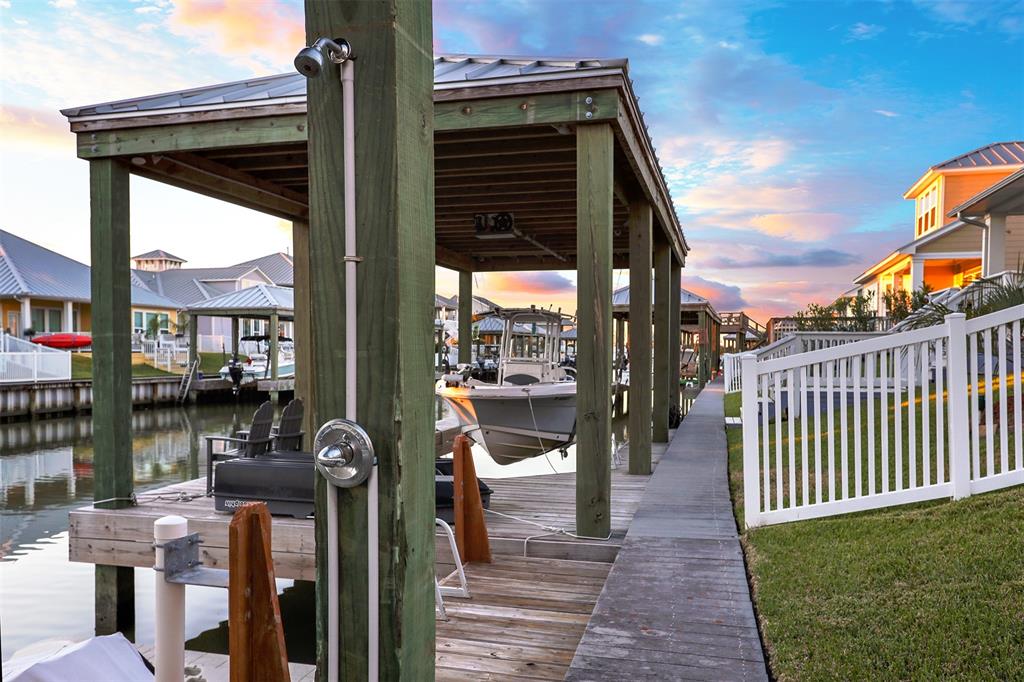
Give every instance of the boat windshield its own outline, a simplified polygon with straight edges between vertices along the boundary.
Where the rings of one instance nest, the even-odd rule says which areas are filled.
[[[558,323],[546,321],[519,323],[515,322],[509,350],[509,359],[520,360],[550,360],[557,351],[557,346],[560,329]]]

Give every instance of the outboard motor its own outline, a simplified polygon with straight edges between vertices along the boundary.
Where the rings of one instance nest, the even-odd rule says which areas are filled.
[[[239,392],[243,376],[243,369],[237,355],[233,355],[232,358],[228,364],[228,371],[233,387],[233,394],[237,396]]]

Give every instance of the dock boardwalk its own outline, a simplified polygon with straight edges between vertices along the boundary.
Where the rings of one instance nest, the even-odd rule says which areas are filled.
[[[624,464],[612,474],[612,538],[607,541],[575,539],[505,516],[486,514],[494,563],[466,565],[471,599],[445,598],[448,621],[437,623],[436,654],[436,680],[564,679],[622,541],[640,503],[649,476],[628,476]],[[206,566],[226,567],[228,515],[214,512],[212,499],[202,496],[183,501],[176,500],[178,493],[203,494],[205,481],[198,479],[148,492],[139,506],[117,510],[78,509],[70,513],[70,554],[73,561],[125,566],[152,567],[152,524],[163,515],[178,514],[189,518],[189,530],[202,534],[201,558]],[[575,473],[486,480],[494,491],[490,506],[497,512],[552,527],[573,530],[575,521]],[[277,577],[310,580],[315,578],[313,520],[274,517],[272,547]],[[189,652],[203,666],[207,681],[227,680],[227,656]],[[438,537],[438,575],[445,575],[451,570],[446,537]],[[308,680],[308,668],[295,663],[293,679]]]
[[[727,449],[723,423],[723,391],[721,382],[714,382],[701,391],[651,477],[565,679],[575,681],[624,679],[639,680],[700,680],[705,679],[768,680],[764,657],[755,619],[728,488]]]

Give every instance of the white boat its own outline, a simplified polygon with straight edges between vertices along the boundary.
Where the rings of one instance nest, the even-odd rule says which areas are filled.
[[[484,448],[498,464],[509,464],[565,447],[575,438],[576,402],[576,386],[572,371],[558,365],[559,343],[563,317],[561,313],[530,308],[500,310],[495,313],[504,320],[497,384],[489,384],[470,379],[467,365],[462,373],[445,375],[438,383],[437,392],[450,406],[463,427],[463,431]]]
[[[241,363],[242,374],[240,383],[244,385],[258,380],[271,378],[271,370],[269,360],[269,339],[265,336],[247,336],[240,339],[239,352],[249,358],[246,362]],[[295,364],[294,345],[291,339],[280,337],[278,344],[278,378],[293,378],[295,374]],[[219,371],[220,378],[231,382],[230,364],[222,367]]]

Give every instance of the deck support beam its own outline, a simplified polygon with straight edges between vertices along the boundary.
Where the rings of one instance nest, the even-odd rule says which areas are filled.
[[[232,338],[230,347],[231,351],[231,358],[234,359],[237,355],[239,351],[239,328],[240,320],[236,315],[231,318],[231,334]]]
[[[279,316],[275,309],[270,315],[268,328],[269,346],[269,362],[271,379],[275,381],[279,378],[279,358],[278,354],[279,340]]]
[[[432,47],[431,3],[384,0],[373,2],[305,0],[306,34],[309,43],[322,36],[347,38],[358,58],[355,67],[356,238],[358,262],[358,366],[357,417],[375,445],[379,486],[379,679],[432,680],[434,656],[434,409],[430,359],[434,281]],[[344,170],[342,91],[336,66],[328,64],[321,77],[308,80],[310,240],[311,291],[315,310],[325,312],[312,318],[317,421],[345,416],[344,194],[340,191]],[[336,625],[340,657],[338,680],[365,680],[370,677],[368,653],[368,485],[338,490],[337,512],[339,615]],[[327,679],[328,623],[327,488],[318,475],[316,509],[317,563],[317,659],[319,679]]]
[[[629,459],[628,469],[630,474],[645,475],[651,473],[652,401],[652,349],[652,208],[645,198],[631,202],[629,219],[630,259],[629,281],[630,363]]]
[[[199,357],[198,340],[198,328],[199,314],[189,313],[189,343],[188,360],[190,368]]]
[[[578,382],[577,387],[577,455],[576,506],[577,534],[604,538],[610,531],[611,386],[612,376],[612,269],[614,134],[610,124],[579,125],[577,134],[577,252],[588,256],[578,260],[577,316],[578,320],[577,351]]]
[[[669,389],[670,303],[670,291],[672,250],[667,242],[658,242],[654,247],[654,325],[653,412],[652,437],[654,442],[661,443],[668,442]]]
[[[93,389],[94,497],[97,507],[111,509],[126,507],[133,492],[133,445],[131,435],[132,391],[131,364],[131,308],[129,174],[125,166],[111,158],[90,162],[91,258],[91,304],[93,351]],[[97,565],[95,569],[95,629],[98,636],[119,631],[133,638],[135,621],[134,606],[134,574],[131,568]]]
[[[468,271],[459,271],[458,320],[458,363],[472,363],[472,333],[473,299],[473,273]]]
[[[681,413],[680,366],[681,358],[680,339],[681,315],[681,278],[682,262],[673,256],[670,267],[669,298],[669,344],[668,348],[669,356],[669,405],[670,417],[677,420]]]

